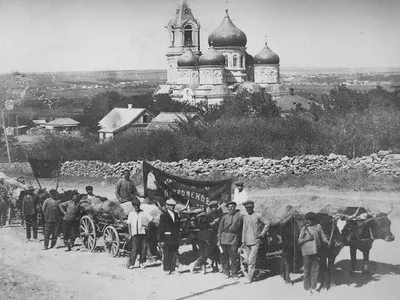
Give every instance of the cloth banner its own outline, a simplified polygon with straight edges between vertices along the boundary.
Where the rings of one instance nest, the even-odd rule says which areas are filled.
[[[38,178],[53,178],[58,177],[61,166],[61,159],[59,160],[42,160],[38,159],[28,158],[31,168],[35,177]]]
[[[157,196],[161,198],[173,198],[179,203],[186,204],[189,199],[190,206],[203,206],[208,204],[212,200],[220,200],[220,204],[231,201],[231,186],[234,179],[230,179],[218,181],[201,181],[188,179],[173,175],[156,168],[144,161],[143,166],[144,193],[146,197],[153,196]]]

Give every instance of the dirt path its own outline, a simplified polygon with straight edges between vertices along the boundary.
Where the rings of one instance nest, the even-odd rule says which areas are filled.
[[[43,243],[24,243],[24,230],[20,227],[0,228],[0,299],[30,299],[34,300],[77,299],[87,300],[116,299],[182,300],[187,299],[241,299],[245,298],[262,299],[307,299],[311,297],[303,291],[302,283],[286,286],[279,276],[273,276],[246,286],[242,280],[236,281],[223,279],[219,273],[210,273],[206,275],[189,273],[187,264],[183,266],[182,274],[164,275],[159,262],[143,270],[137,269],[129,270],[125,268],[126,257],[113,258],[102,252],[92,253],[85,251],[65,252],[63,247],[53,250],[42,251]],[[335,284],[330,291],[323,290],[320,294],[313,295],[314,299],[399,299],[397,286],[400,281],[400,257],[398,250],[400,246],[400,220],[397,216],[400,209],[398,201],[400,194],[341,192],[337,192],[308,187],[303,189],[286,189],[256,190],[250,191],[250,197],[256,200],[259,206],[267,206],[269,210],[274,211],[283,205],[290,204],[305,210],[317,210],[326,205],[364,205],[370,208],[388,209],[391,203],[395,203],[392,230],[397,239],[391,243],[376,240],[370,258],[374,276],[365,280],[358,272],[353,280],[349,275],[349,251],[346,247],[338,256],[333,279]],[[94,185],[96,194],[113,197],[113,187],[99,182]],[[61,182],[60,187],[65,189],[78,188],[82,193],[87,182]],[[54,182],[50,181],[42,184],[50,188],[54,188]],[[189,259],[187,246],[180,249]],[[62,244],[59,239],[58,246]]]

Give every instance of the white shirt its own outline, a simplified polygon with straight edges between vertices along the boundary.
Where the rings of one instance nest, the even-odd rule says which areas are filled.
[[[167,210],[171,217],[174,222],[175,222],[175,214],[173,213],[174,212],[168,209]]]
[[[138,213],[135,211],[131,212],[130,211],[127,222],[131,227],[131,232],[132,236],[142,234],[146,234],[146,231],[145,231],[148,226],[148,221],[147,216],[143,213],[145,212],[141,211]]]
[[[234,197],[233,201],[238,204],[242,204],[248,200],[248,196],[246,191],[244,188],[240,193],[237,187],[236,189],[235,187],[234,192]]]

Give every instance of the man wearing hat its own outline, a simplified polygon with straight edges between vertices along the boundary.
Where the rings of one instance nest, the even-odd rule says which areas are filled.
[[[148,226],[148,218],[146,214],[140,208],[140,202],[137,198],[132,198],[131,202],[134,209],[135,210],[129,213],[127,222],[131,239],[131,253],[128,259],[127,267],[129,268],[135,265],[137,255],[139,254],[139,267],[143,269],[145,268],[144,262],[146,257],[147,250],[146,233]]]
[[[158,230],[158,239],[161,246],[163,250],[163,269],[166,274],[170,274],[175,271],[177,257],[179,244],[180,220],[178,214],[174,210],[175,206],[177,203],[173,198],[166,200],[166,211],[163,211],[160,217],[160,222]]]
[[[37,241],[37,232],[38,228],[37,215],[37,203],[38,197],[34,194],[34,190],[35,190],[33,186],[30,186],[22,200],[21,209],[25,223],[26,227],[25,226],[26,232],[26,242],[32,241],[31,240],[31,230],[32,228],[33,237],[34,241]]]
[[[205,264],[206,260],[210,257],[212,253],[219,253],[217,246],[217,236],[219,223],[222,216],[221,210],[219,210],[219,200],[213,200],[208,203],[209,213],[201,213],[198,218],[198,222],[200,231],[198,235],[197,244],[199,247],[199,251],[200,255],[196,261],[191,265],[190,271],[194,273],[194,269],[198,266],[203,268],[203,272],[206,273],[206,268]],[[218,258],[214,255],[213,259],[214,261]]]
[[[244,183],[241,181],[239,181],[235,183],[236,187],[234,190],[234,192],[233,201],[237,203],[235,204],[242,204],[248,200],[248,197],[247,192],[244,188]]]
[[[319,252],[323,241],[324,243],[328,244],[329,242],[326,236],[323,231],[321,226],[318,222],[317,215],[312,212],[308,212],[305,216],[306,222],[304,226],[301,230],[299,235],[298,242],[301,247],[303,257],[304,277],[303,282],[305,290],[309,290],[312,295],[315,288],[316,289],[317,282],[319,270]]]
[[[238,250],[241,239],[243,224],[243,216],[236,209],[237,204],[232,201],[226,204],[229,212],[223,216],[220,222],[218,230],[218,244],[216,244],[222,248],[222,264],[223,272],[226,276],[227,279],[231,277],[236,279],[238,277],[239,265],[239,257]]]
[[[264,237],[270,226],[270,222],[262,216],[262,214],[254,211],[254,201],[247,201],[243,203],[248,215],[244,216],[242,238],[242,245],[244,252],[245,258],[244,265],[248,267],[248,274],[246,283],[252,283],[254,278],[254,273],[256,265],[256,261],[260,244],[260,239]]]
[[[59,193],[54,189],[49,190],[50,197],[46,199],[43,203],[42,207],[42,211],[44,216],[45,223],[44,234],[44,250],[47,250],[49,247],[49,242],[51,238],[51,242],[50,249],[56,246],[57,240],[57,236],[59,224],[59,218],[61,214],[59,208],[59,204],[62,202],[59,199]]]

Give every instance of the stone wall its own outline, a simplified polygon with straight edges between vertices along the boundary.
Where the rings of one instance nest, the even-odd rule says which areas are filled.
[[[347,156],[331,154],[329,156],[315,155],[307,155],[291,157],[284,157],[280,160],[271,159],[260,157],[241,158],[241,157],[225,159],[226,160],[201,159],[197,161],[190,161],[186,159],[176,162],[162,162],[158,160],[150,163],[155,166],[170,173],[185,177],[200,176],[208,176],[213,174],[213,173],[236,177],[252,177],[278,175],[290,173],[291,174],[303,174],[317,172],[340,170],[359,169],[364,168],[372,175],[379,175],[400,176],[400,154],[393,154],[387,151],[379,151],[368,156],[352,159],[345,157]],[[124,169],[130,169],[132,172],[141,173],[142,169],[142,161],[130,162],[111,164],[100,161],[67,161],[62,164],[61,174],[69,176],[87,176],[108,178],[113,177],[119,177]],[[19,170],[21,174],[29,174],[31,171],[28,163],[13,163],[11,166],[7,164],[0,164],[0,171],[4,172]]]

